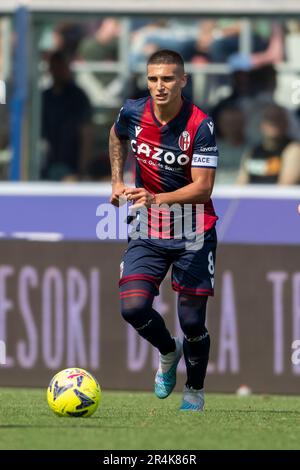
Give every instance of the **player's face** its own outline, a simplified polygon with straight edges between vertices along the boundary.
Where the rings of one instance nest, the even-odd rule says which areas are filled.
[[[155,104],[159,106],[165,106],[177,101],[177,100],[181,98],[181,93],[182,89],[186,84],[187,78],[182,69],[182,68],[175,64],[148,64],[148,89]]]

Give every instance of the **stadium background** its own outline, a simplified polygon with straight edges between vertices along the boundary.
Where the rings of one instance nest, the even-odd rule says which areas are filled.
[[[160,44],[171,44],[176,31],[174,47],[185,44],[197,35],[198,22],[204,19],[216,21],[227,20],[239,23],[238,52],[235,62],[203,60],[201,54],[187,62],[187,70],[193,78],[191,92],[197,104],[209,110],[230,93],[230,73],[246,66],[242,59],[252,53],[251,33],[259,20],[266,39],[275,24],[284,30],[284,55],[270,59],[278,75],[274,101],[296,115],[300,103],[294,99],[300,70],[297,58],[300,35],[298,28],[300,8],[297,1],[249,1],[243,5],[236,1],[211,0],[210,5],[191,1],[156,2],[118,1],[112,7],[101,1],[70,1],[65,5],[57,1],[31,0],[19,5],[15,2],[2,0],[0,7],[1,44],[0,79],[6,86],[6,104],[0,104],[2,146],[0,156],[0,338],[6,345],[6,364],[1,365],[0,386],[46,386],[54,371],[75,365],[91,370],[106,389],[135,390],[151,390],[157,357],[123,322],[119,314],[117,287],[120,257],[125,245],[124,240],[98,240],[96,232],[98,221],[97,206],[108,201],[110,187],[107,163],[107,133],[120,106],[131,90],[143,91],[144,53],[134,41],[132,32],[160,22],[155,40]],[[234,392],[241,384],[247,384],[255,393],[298,393],[300,368],[292,363],[292,342],[300,339],[300,318],[299,221],[296,210],[300,197],[298,185],[235,185],[234,180],[237,170],[224,168],[214,192],[215,207],[219,216],[218,233],[220,244],[217,263],[216,296],[209,304],[208,325],[213,341],[207,381],[208,391]],[[76,49],[71,32],[82,39],[82,28],[92,31],[109,17],[117,21],[118,32],[114,38],[116,55],[114,59],[82,59],[72,55],[72,67],[76,80],[88,95],[93,107],[92,127],[94,135],[92,158],[94,165],[83,181],[40,182],[40,170],[43,153],[41,134],[41,93],[48,86],[47,55],[57,45],[52,34],[72,39],[68,44]],[[157,300],[158,308],[174,331],[178,330],[175,311],[176,298],[166,281]],[[132,181],[130,164],[125,177]],[[182,376],[177,388],[182,386]]]

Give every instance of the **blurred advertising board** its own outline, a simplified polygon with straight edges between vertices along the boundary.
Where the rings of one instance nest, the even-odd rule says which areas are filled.
[[[66,367],[77,366],[85,368],[95,373],[103,387],[109,389],[151,389],[157,362],[155,351],[144,341],[139,339],[132,328],[127,326],[119,314],[118,283],[120,258],[125,247],[124,243],[40,242],[2,240],[0,246],[1,257],[0,274],[0,327],[1,339],[6,343],[6,365],[0,365],[0,386],[45,386],[54,372]],[[240,384],[248,384],[255,392],[298,393],[300,367],[292,364],[292,342],[300,337],[300,270],[295,246],[258,246],[222,245],[219,250],[217,263],[216,296],[209,301],[208,324],[212,342],[207,388],[214,391],[234,391]],[[176,317],[176,295],[171,289],[167,278],[161,289],[161,294],[155,301],[156,308],[162,313],[173,332],[180,332]],[[182,386],[183,376],[179,382]]]

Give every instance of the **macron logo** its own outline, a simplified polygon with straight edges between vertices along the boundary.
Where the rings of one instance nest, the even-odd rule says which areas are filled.
[[[213,134],[214,128],[214,124],[211,122],[207,122],[207,126],[209,127],[211,134]]]
[[[135,126],[135,136],[138,137],[138,136],[141,132],[143,129],[143,128],[139,126]]]

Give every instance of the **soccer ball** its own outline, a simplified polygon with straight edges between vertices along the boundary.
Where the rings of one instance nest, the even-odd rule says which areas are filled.
[[[95,378],[88,372],[82,369],[76,368],[70,368],[58,372],[51,380],[47,390],[47,400],[50,407],[58,416],[71,417],[89,417],[95,412],[99,404],[101,395],[101,390],[99,385]]]

